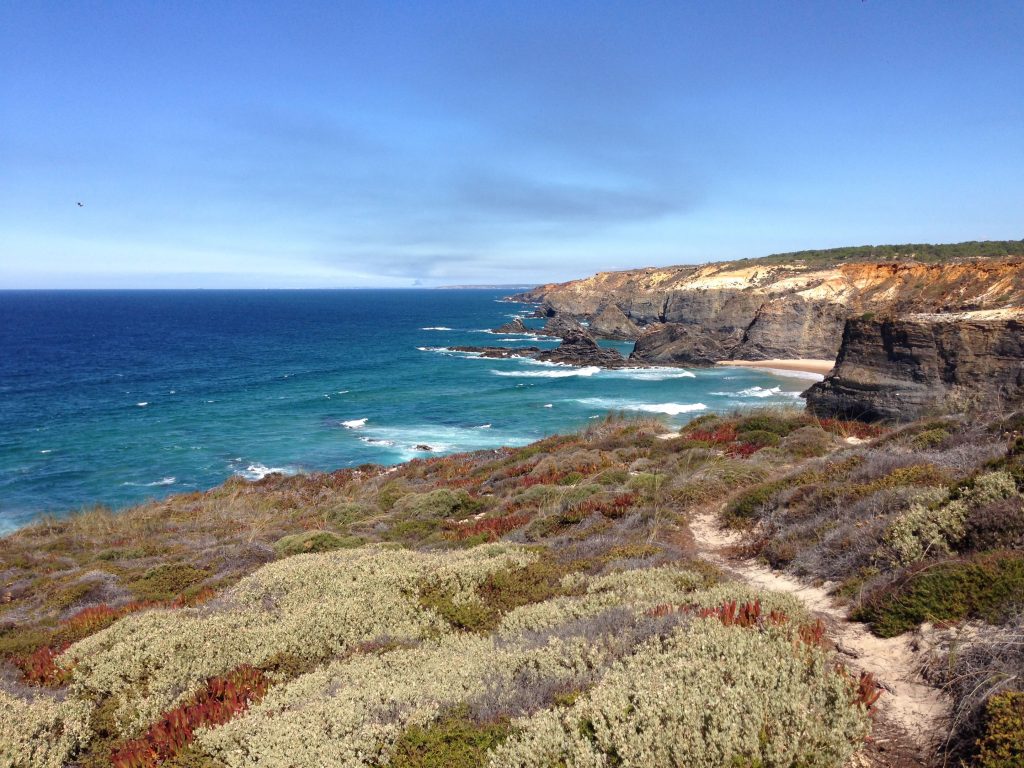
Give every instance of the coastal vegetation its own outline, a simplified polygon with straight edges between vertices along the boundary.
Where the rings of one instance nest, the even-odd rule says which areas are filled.
[[[1024,600],[1024,424],[1019,416],[983,423],[958,417],[932,419],[897,428],[814,417],[798,410],[762,410],[696,418],[675,434],[658,421],[610,416],[574,434],[551,437],[531,445],[326,473],[228,482],[208,492],[180,495],[117,513],[102,508],[40,522],[0,540],[0,648],[5,670],[0,698],[0,766],[228,766],[273,765],[430,766],[675,765],[842,766],[858,751],[869,753],[886,694],[871,677],[839,663],[826,626],[796,597],[746,585],[698,555],[689,526],[695,515],[711,514],[739,535],[738,553],[825,585],[879,636],[915,632],[930,643],[923,674],[952,696],[954,716],[943,750],[947,759],[996,768],[1019,758]]]
[[[812,264],[835,264],[851,262],[891,261],[912,260],[927,263],[941,263],[955,260],[970,259],[1000,258],[1024,254],[1024,240],[1011,241],[972,241],[944,244],[931,244],[927,243],[853,246],[827,249],[820,249],[773,254],[765,257],[736,260],[735,264],[786,264],[796,261]]]

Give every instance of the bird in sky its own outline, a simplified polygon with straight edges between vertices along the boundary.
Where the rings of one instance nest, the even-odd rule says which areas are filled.
[[[84,207],[84,204],[81,202],[77,202],[77,206],[80,207]]]

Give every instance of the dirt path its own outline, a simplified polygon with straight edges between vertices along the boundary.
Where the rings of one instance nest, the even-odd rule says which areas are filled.
[[[806,584],[786,574],[774,571],[748,560],[735,559],[728,556],[729,548],[738,543],[739,535],[720,528],[710,512],[690,519],[690,527],[698,551],[704,558],[730,572],[751,585],[794,595],[803,601],[814,615],[826,622],[829,636],[849,668],[872,673],[885,690],[878,705],[880,724],[893,726],[911,740],[922,758],[934,754],[935,748],[945,732],[945,720],[949,712],[948,701],[939,690],[922,682],[915,672],[918,665],[913,639],[907,635],[887,639],[874,637],[862,623],[848,621],[844,608],[829,597],[824,589]]]

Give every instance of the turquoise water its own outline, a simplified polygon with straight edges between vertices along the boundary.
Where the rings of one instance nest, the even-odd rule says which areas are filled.
[[[496,290],[391,291],[134,291],[0,292],[0,530],[14,529],[44,512],[60,513],[97,503],[119,507],[172,493],[212,487],[233,474],[255,479],[271,471],[295,472],[346,467],[369,462],[392,464],[420,456],[527,443],[553,433],[576,429],[610,410],[658,414],[677,424],[704,412],[761,404],[801,404],[795,397],[809,381],[735,368],[606,371],[542,365],[526,360],[489,360],[445,351],[456,344],[554,347],[554,342],[525,337],[501,337],[483,332],[533,308],[499,301],[504,293]],[[632,345],[609,343],[627,352]]]

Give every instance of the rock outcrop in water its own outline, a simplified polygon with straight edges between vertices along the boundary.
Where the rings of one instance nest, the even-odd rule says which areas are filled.
[[[529,334],[534,332],[526,326],[521,318],[515,318],[515,319],[490,331],[495,334]]]
[[[1024,403],[1024,310],[1010,309],[942,314],[911,314],[901,317],[851,319],[846,324],[837,363],[831,374],[804,393],[810,410],[821,416],[839,416],[873,420],[908,420],[936,413],[982,408],[1018,407]]]
[[[509,347],[487,346],[456,346],[450,348],[452,351],[473,354],[486,358],[503,359],[521,357],[535,357],[542,351],[537,347]]]
[[[594,338],[586,330],[581,329],[567,331],[560,346],[553,350],[542,352],[536,359],[546,362],[562,363],[577,366],[595,366],[607,368],[624,367],[630,363],[616,350],[603,348],[599,346]]]

